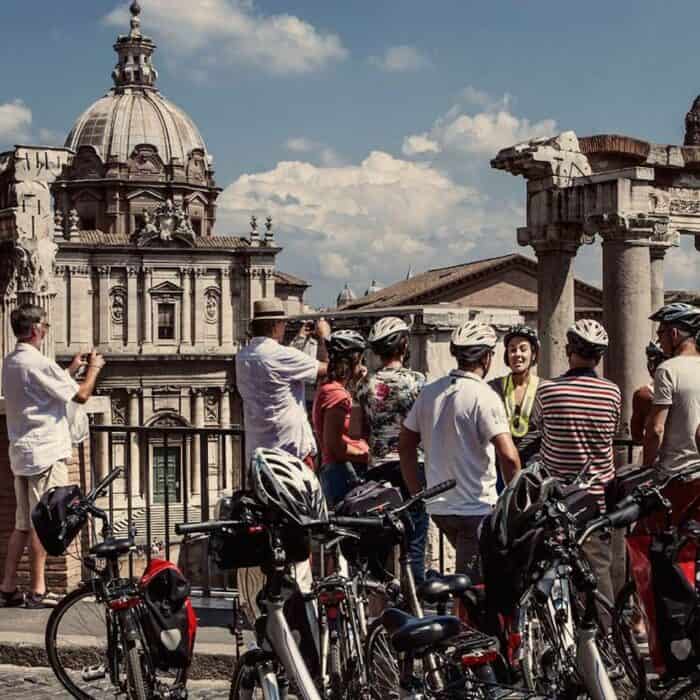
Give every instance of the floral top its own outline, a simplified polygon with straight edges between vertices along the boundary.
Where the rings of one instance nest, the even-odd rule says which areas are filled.
[[[372,464],[376,465],[399,459],[398,450],[399,435],[402,423],[412,406],[425,383],[426,379],[422,373],[401,367],[380,369],[360,383],[356,391],[356,397],[362,408],[369,427],[369,441]]]

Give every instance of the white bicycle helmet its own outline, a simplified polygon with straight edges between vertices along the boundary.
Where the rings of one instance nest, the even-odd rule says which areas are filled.
[[[320,484],[314,472],[298,458],[281,449],[273,449],[257,448],[251,459],[250,472],[253,491],[257,499],[264,505],[278,509],[287,520],[302,526],[310,522],[327,520],[327,508]]]
[[[373,326],[368,337],[368,343],[374,352],[381,355],[390,353],[398,349],[400,342],[408,335],[410,330],[408,325],[401,319],[397,317],[384,317],[377,321]]]
[[[498,340],[496,333],[490,325],[476,321],[468,321],[457,328],[452,332],[450,348],[452,355],[468,362],[479,360],[487,351],[491,351],[496,347]]]
[[[608,335],[603,326],[597,321],[590,319],[580,319],[573,324],[567,331],[567,340],[575,352],[587,355],[601,355],[607,350],[609,343]]]

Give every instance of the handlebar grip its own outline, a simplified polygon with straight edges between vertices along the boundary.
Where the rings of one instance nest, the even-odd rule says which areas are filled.
[[[114,481],[122,475],[124,471],[122,467],[117,467],[111,472],[88,493],[85,500],[91,501],[95,500],[100,492],[109,486]]]
[[[226,528],[245,527],[245,522],[228,520],[226,521],[205,521],[197,523],[182,523],[174,525],[176,534],[180,535],[204,533],[211,533]]]
[[[642,508],[640,504],[636,503],[627,506],[612,513],[607,516],[607,520],[610,527],[617,528],[625,527],[637,521],[642,514]]]
[[[384,526],[384,522],[383,518],[377,517],[364,517],[342,516],[334,516],[329,519],[329,525],[353,530],[356,529],[382,529]]]
[[[421,495],[422,499],[426,500],[450,490],[454,488],[456,484],[456,479],[449,479],[423,491]]]

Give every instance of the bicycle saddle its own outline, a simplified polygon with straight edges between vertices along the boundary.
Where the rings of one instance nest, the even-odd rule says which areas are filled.
[[[432,616],[424,618],[411,618],[390,636],[395,649],[400,652],[405,652],[421,650],[439,643],[458,635],[462,629],[460,621],[457,617],[446,615],[442,616]]]
[[[90,549],[90,554],[99,558],[114,559],[128,552],[134,544],[133,540],[127,538],[123,539],[110,539],[95,545]]]
[[[465,574],[455,574],[431,578],[425,581],[417,587],[417,592],[420,599],[429,604],[445,603],[454,597],[461,597],[472,585],[471,580]]]

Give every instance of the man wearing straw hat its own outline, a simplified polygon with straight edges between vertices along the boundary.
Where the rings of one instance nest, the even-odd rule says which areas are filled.
[[[236,379],[238,390],[243,400],[246,435],[246,464],[257,447],[281,448],[302,459],[312,466],[316,448],[312,430],[306,413],[304,400],[305,384],[314,382],[326,373],[327,365],[295,348],[282,345],[287,319],[283,304],[278,298],[255,301],[251,328],[252,340],[236,356]],[[330,325],[321,319],[313,331],[322,344],[330,334]]]

